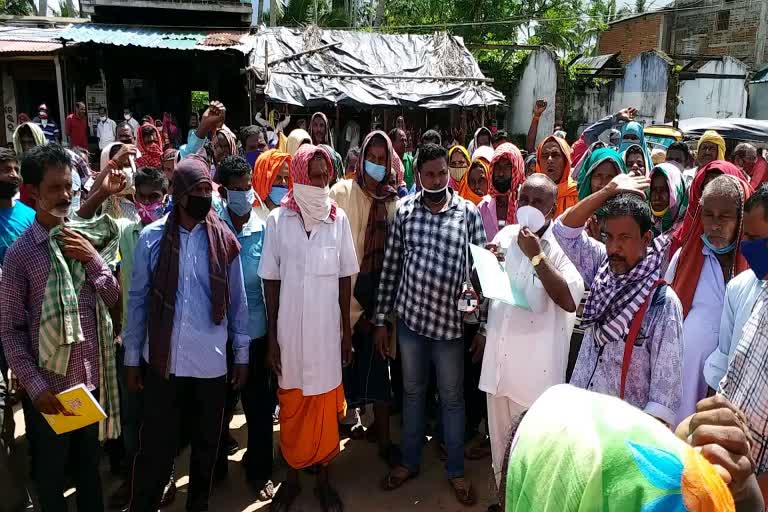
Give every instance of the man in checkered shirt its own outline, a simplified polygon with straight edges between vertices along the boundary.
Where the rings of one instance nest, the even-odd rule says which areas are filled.
[[[485,246],[486,238],[481,218],[476,207],[448,187],[449,174],[445,149],[435,144],[426,144],[420,149],[417,167],[423,191],[402,200],[389,233],[377,300],[375,321],[377,350],[384,356],[389,356],[387,320],[393,312],[398,316],[397,327],[403,370],[404,400],[403,409],[402,466],[396,467],[383,482],[386,489],[393,490],[418,473],[425,430],[425,401],[430,359],[435,364],[443,417],[443,430],[448,453],[447,470],[449,480],[459,501],[464,504],[474,504],[475,498],[471,484],[464,477],[464,447],[465,407],[463,391],[464,346],[463,339],[463,315],[458,309],[458,303],[467,275],[468,243]]]

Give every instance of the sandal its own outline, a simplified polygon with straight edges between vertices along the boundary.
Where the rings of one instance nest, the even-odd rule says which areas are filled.
[[[358,441],[366,438],[366,432],[365,428],[361,425],[355,425],[351,430],[349,435],[350,439]]]
[[[418,472],[414,472],[401,465],[396,467],[387,474],[381,485],[382,489],[386,491],[393,491],[399,488],[408,481],[415,478],[418,474]]]
[[[325,485],[315,488],[315,494],[319,501],[323,512],[343,512],[344,506],[342,501],[337,491],[329,485]]]
[[[456,498],[459,503],[467,507],[474,506],[477,502],[477,498],[473,486],[463,477],[457,477],[459,478],[450,479],[449,482],[454,492]]]

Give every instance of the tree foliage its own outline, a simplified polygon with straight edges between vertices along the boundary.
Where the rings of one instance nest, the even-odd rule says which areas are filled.
[[[25,16],[36,14],[36,9],[34,4],[29,0],[0,0],[0,14],[6,15]]]

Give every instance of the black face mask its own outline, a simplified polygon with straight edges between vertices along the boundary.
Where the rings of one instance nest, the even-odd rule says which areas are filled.
[[[10,199],[14,197],[19,190],[19,186],[17,183],[13,183],[4,181],[0,181],[0,199]]]
[[[501,178],[493,177],[493,185],[496,191],[500,193],[506,193],[510,191],[511,187],[511,181],[512,183],[511,177]]]
[[[211,209],[212,203],[212,197],[193,196],[187,196],[187,204],[184,208],[187,213],[195,220],[199,222],[204,220]]]

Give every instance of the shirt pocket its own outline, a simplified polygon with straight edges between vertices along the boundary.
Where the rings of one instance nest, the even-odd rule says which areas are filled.
[[[338,276],[340,271],[340,266],[338,250],[335,246],[325,246],[323,247],[315,247],[311,248],[309,256],[310,260],[308,266],[310,274],[316,276]]]

